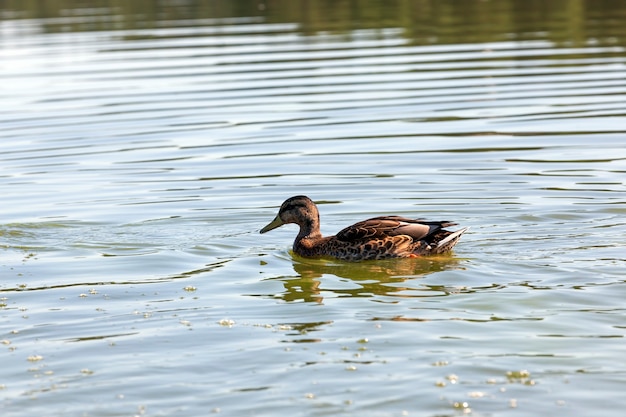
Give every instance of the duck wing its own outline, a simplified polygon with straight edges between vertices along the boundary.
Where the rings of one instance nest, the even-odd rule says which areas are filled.
[[[341,241],[350,242],[386,238],[384,237],[403,235],[410,236],[414,241],[425,240],[430,236],[445,227],[457,225],[455,223],[447,221],[428,221],[420,219],[411,219],[399,216],[381,216],[362,221],[347,227],[337,233],[336,238]]]

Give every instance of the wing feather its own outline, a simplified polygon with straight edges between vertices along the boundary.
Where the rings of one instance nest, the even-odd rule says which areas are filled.
[[[391,236],[407,235],[416,241],[425,239],[442,228],[456,225],[455,223],[447,221],[427,221],[420,219],[411,219],[399,216],[381,216],[362,221],[345,228],[336,234],[336,239],[346,242],[353,242],[371,239],[379,239]]]

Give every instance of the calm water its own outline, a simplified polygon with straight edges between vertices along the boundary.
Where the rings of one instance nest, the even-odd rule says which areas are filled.
[[[204,416],[338,416],[622,416],[626,408],[626,278],[626,3],[606,1],[511,1],[329,2],[121,2],[47,2],[45,9],[8,1],[0,11],[0,194],[0,411],[3,416]],[[359,219],[385,214],[453,220],[471,228],[451,256],[354,264],[297,258],[288,251],[297,231],[289,226],[261,236],[257,231],[273,218],[281,201],[304,193],[320,203],[323,233],[331,234]]]

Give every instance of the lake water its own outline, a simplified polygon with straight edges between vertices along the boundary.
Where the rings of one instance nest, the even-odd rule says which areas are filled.
[[[626,409],[626,58],[626,3],[618,1],[419,1],[415,2],[187,1],[3,2],[0,24],[0,361],[0,414],[4,416],[425,416],[622,416]],[[451,255],[432,258],[356,263],[300,259],[289,251],[297,230],[291,225],[259,236],[285,198],[304,193],[319,203],[323,233],[331,234],[360,219],[387,214],[455,221],[471,228]]]

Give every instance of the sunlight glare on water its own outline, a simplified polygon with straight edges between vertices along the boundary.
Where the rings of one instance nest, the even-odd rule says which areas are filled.
[[[332,2],[181,1],[77,2],[62,0],[48,4],[8,1],[0,7],[0,191],[3,195],[0,225],[0,404],[3,417],[29,415],[267,415],[452,416],[623,415],[626,384],[625,350],[626,182],[626,7],[621,1],[503,1]],[[330,235],[357,221],[384,214],[452,221],[471,228],[451,255],[357,263],[298,257],[289,250],[297,231],[292,224],[259,236],[286,197],[308,194],[320,207],[322,233]]]

